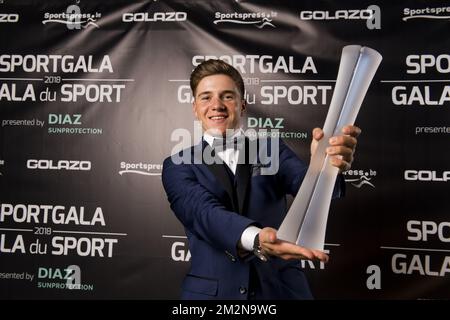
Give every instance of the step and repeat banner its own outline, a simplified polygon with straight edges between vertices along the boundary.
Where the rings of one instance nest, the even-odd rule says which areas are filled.
[[[162,161],[175,150],[196,143],[200,137],[196,135],[188,77],[193,68],[206,59],[217,58],[233,64],[244,76],[248,105],[244,127],[280,136],[301,158],[308,160],[312,128],[323,125],[333,92],[342,48],[351,44],[370,46],[385,57],[370,87],[356,122],[362,129],[352,170],[345,172],[347,195],[331,204],[325,247],[331,258],[328,264],[300,261],[317,299],[450,299],[450,143],[450,1],[239,1],[235,0],[187,1],[72,1],[0,0],[0,299],[177,299],[184,274],[188,271],[190,256],[184,230],[170,209],[161,183]]]

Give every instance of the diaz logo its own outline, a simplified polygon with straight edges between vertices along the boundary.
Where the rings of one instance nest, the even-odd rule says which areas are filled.
[[[377,172],[374,170],[370,169],[368,170],[349,170],[343,173],[345,177],[345,182],[352,184],[355,187],[359,189],[365,185],[375,188],[375,185],[370,181],[376,176]]]
[[[269,26],[274,28],[276,27],[272,23],[273,18],[277,16],[277,12],[273,12],[267,13],[263,12],[243,13],[234,12],[232,13],[227,13],[215,12],[215,20],[213,21],[216,25],[220,23],[237,24],[253,25],[260,29],[264,28],[265,26]]]
[[[83,284],[81,281],[81,268],[77,265],[70,265],[65,268],[41,267],[38,268],[37,277],[37,287],[43,289],[63,289],[70,290],[93,291],[94,289],[94,284]]]
[[[44,25],[50,23],[54,23],[65,24],[69,30],[78,29],[78,30],[82,28],[85,29],[91,26],[98,28],[97,20],[101,17],[101,13],[97,12],[93,13],[81,13],[81,8],[77,5],[71,5],[67,7],[66,12],[56,13],[52,13],[46,12],[44,15],[44,20],[42,22]]]

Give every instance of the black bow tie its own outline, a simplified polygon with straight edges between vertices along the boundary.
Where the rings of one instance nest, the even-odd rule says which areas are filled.
[[[245,140],[245,136],[242,135],[232,139],[214,138],[212,145],[212,148],[217,151],[224,151],[229,148],[240,149],[244,146]]]

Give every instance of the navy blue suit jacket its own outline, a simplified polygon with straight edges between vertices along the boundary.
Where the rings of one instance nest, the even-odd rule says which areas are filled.
[[[181,299],[246,299],[254,297],[258,299],[308,299],[312,297],[307,281],[299,266],[299,260],[286,261],[279,258],[271,257],[268,262],[263,262],[251,255],[246,258],[240,258],[237,251],[237,245],[244,230],[251,225],[278,229],[287,211],[286,194],[295,196],[306,173],[308,167],[279,139],[279,169],[275,175],[260,175],[261,163],[238,165],[236,173],[239,183],[233,186],[226,176],[225,164],[219,165],[196,164],[188,163],[175,164],[171,157],[164,160],[162,179],[172,210],[185,228],[191,254],[191,267],[183,282]],[[204,142],[178,153],[179,157],[190,155],[192,160],[198,155],[197,151],[210,147]],[[249,282],[256,277],[258,285],[254,286]],[[239,196],[233,195],[233,188]]]

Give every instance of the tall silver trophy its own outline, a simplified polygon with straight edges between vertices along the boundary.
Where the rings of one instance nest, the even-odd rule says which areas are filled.
[[[346,125],[353,125],[369,86],[382,59],[381,55],[373,49],[356,45],[350,45],[343,48],[337,79],[329,109],[323,128],[324,136],[320,141],[316,151],[312,158],[304,180],[290,208],[277,233],[277,238],[296,243],[302,246],[323,251],[329,209],[338,169],[330,164],[326,151],[330,137],[342,134],[342,128]]]

